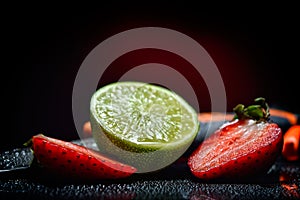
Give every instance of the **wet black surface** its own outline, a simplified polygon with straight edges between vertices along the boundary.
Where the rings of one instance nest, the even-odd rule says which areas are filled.
[[[267,174],[249,179],[231,181],[219,180],[209,182],[205,182],[194,177],[190,173],[185,162],[178,162],[158,172],[146,174],[136,174],[126,179],[110,181],[100,181],[90,182],[80,181],[76,182],[65,180],[59,177],[56,177],[35,169],[31,169],[15,171],[8,173],[1,177],[0,183],[1,197],[6,197],[0,199],[299,199],[300,195],[300,171],[299,162],[288,162],[279,157],[277,161]]]
[[[209,130],[207,124],[201,124],[201,130],[194,142],[184,155],[173,164],[159,171],[143,174],[133,174],[130,178],[115,180],[102,180],[90,182],[75,180],[70,180],[51,174],[36,166],[32,166],[24,169],[0,173],[0,199],[87,199],[275,199],[300,199],[300,161],[286,161],[281,155],[267,173],[246,179],[234,180],[223,180],[205,181],[198,179],[191,174],[187,165],[186,158],[210,132],[220,126],[220,122],[212,124]],[[0,166],[2,169],[6,167],[10,168],[14,165],[19,166],[25,166],[32,160],[32,152],[27,149],[20,150],[14,149],[1,153]],[[97,149],[93,139],[89,138],[84,140],[77,140],[73,142],[92,148]],[[274,118],[272,119],[282,127],[288,127],[287,122]],[[13,160],[13,164],[5,160]]]

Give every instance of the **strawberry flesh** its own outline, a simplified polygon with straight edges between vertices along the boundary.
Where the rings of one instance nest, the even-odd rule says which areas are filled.
[[[48,169],[57,174],[74,178],[85,179],[90,179],[94,180],[101,179],[111,179],[124,178],[129,176],[136,172],[136,169],[133,167],[108,158],[102,155],[95,151],[79,145],[73,143],[60,140],[48,137],[41,134],[39,134],[32,137],[32,147],[35,156],[38,161],[43,167]]]
[[[281,151],[283,143],[282,132],[277,124],[263,121],[258,122],[257,120],[247,119],[241,120],[237,119],[223,125],[214,133],[205,140],[203,142],[192,154],[189,158],[188,163],[192,173],[197,177],[204,179],[245,177],[262,172],[266,172],[275,161]]]

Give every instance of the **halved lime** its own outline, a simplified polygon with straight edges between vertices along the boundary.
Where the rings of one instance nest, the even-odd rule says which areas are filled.
[[[105,86],[97,90],[92,96],[90,107],[92,131],[93,136],[101,152],[136,167],[140,173],[155,171],[165,167],[177,160],[187,149],[193,141],[199,130],[200,126],[197,117],[197,113],[181,96],[170,90],[156,85],[140,82],[117,82]]]

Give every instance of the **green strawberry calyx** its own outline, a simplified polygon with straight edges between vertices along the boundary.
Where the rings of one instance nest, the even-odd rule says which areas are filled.
[[[269,106],[264,97],[259,97],[255,99],[254,100],[254,104],[246,107],[242,104],[239,104],[233,108],[233,110],[235,113],[233,120],[238,119],[242,120],[247,119],[251,119],[255,120],[259,122],[264,121],[268,121],[270,116],[270,112]]]

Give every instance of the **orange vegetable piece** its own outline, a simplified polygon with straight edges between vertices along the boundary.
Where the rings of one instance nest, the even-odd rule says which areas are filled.
[[[229,113],[213,112],[203,112],[198,114],[198,120],[201,122],[206,123],[212,121],[217,121],[228,120],[228,121],[233,119],[234,115],[233,113]],[[273,116],[279,117],[288,120],[291,125],[296,125],[298,120],[298,119],[297,115],[287,111],[278,109],[270,108],[270,115]]]
[[[284,142],[282,152],[283,157],[288,160],[290,161],[294,161],[299,159],[299,150],[300,132],[300,125],[293,125],[288,129],[284,135]]]
[[[83,133],[85,137],[90,137],[92,134],[91,123],[88,121],[84,123],[83,128]]]
[[[270,115],[273,116],[281,117],[286,119],[291,123],[289,124],[294,125],[296,124],[298,119],[296,115],[290,112],[278,109],[271,108],[270,111]]]
[[[227,120],[229,121],[233,119],[234,115],[235,114],[227,113],[226,114],[219,112],[203,112],[198,114],[198,120],[203,123],[207,123],[211,121],[213,122],[216,121],[220,121]]]

